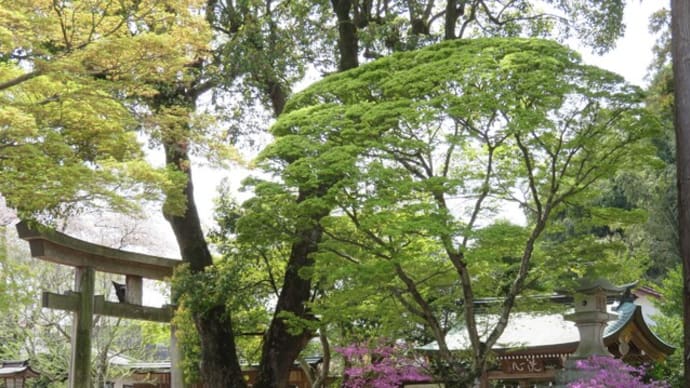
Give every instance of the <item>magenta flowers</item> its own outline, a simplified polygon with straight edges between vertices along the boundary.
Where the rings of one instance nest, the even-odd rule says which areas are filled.
[[[415,357],[410,347],[402,343],[397,343],[390,345],[381,343],[375,346],[371,346],[361,343],[356,343],[335,350],[345,357],[347,367],[344,371],[344,382],[343,387],[348,388],[400,388],[403,383],[431,381],[431,377],[424,373],[427,368],[426,361],[421,358]]]
[[[588,377],[584,377],[568,384],[568,388],[667,388],[670,386],[666,382],[656,381],[645,382],[644,377],[646,371],[644,367],[637,367],[627,364],[621,360],[616,358],[604,356],[593,356],[585,360],[577,361],[576,365],[578,370],[589,373],[584,374]]]

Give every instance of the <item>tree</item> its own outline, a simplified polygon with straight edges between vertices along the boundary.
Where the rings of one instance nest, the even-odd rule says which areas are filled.
[[[684,312],[684,374],[687,379],[690,374],[690,217],[690,206],[688,202],[690,195],[690,64],[686,59],[690,53],[690,5],[682,1],[672,1],[671,6],[673,78],[674,92],[674,117],[676,140],[676,164],[677,168],[679,236],[680,254],[683,265],[683,282],[684,296],[683,300]]]
[[[432,2],[403,2],[393,1],[371,2],[357,2],[346,0],[331,1],[338,27],[338,71],[358,67],[360,53],[369,58],[381,56],[397,51],[415,49],[440,39],[450,39],[467,36],[502,34],[511,35],[535,35],[551,33],[554,26],[562,26],[560,18],[539,11],[532,3],[524,1],[504,3],[489,1],[448,1],[445,6]],[[292,245],[274,317],[265,339],[258,385],[264,387],[283,386],[288,369],[298,352],[313,334],[305,330],[298,336],[290,332],[281,315],[293,317],[302,322],[313,320],[313,316],[304,306],[309,300],[317,297],[318,291],[309,291],[314,285],[308,275],[314,262],[312,258],[322,237],[320,221],[332,209],[312,207],[298,216],[300,221],[292,225]],[[603,48],[609,46],[621,32],[622,2],[608,2],[604,5],[599,2],[556,2],[556,6],[571,16],[578,15],[577,31],[589,33],[593,44]],[[306,208],[319,200],[330,188],[330,181],[318,187],[298,187],[295,200]],[[241,26],[247,13],[236,12],[242,8],[231,2],[223,2],[223,13],[230,26]],[[255,47],[271,47],[275,40],[265,41],[254,36]],[[276,25],[269,22],[269,27],[261,31],[275,31]],[[269,2],[266,9],[280,9],[282,6],[271,7]],[[285,92],[271,95],[286,97]],[[280,113],[282,109],[276,111],[274,103],[274,113]],[[441,24],[443,28],[436,27],[435,23]]]
[[[181,11],[155,1],[131,2],[96,1],[92,2],[45,1],[41,2],[5,1],[2,6],[0,40],[0,101],[1,151],[0,164],[4,177],[0,189],[8,204],[26,218],[42,214],[62,215],[76,212],[88,206],[109,206],[122,211],[135,210],[137,201],[160,197],[161,188],[172,185],[166,174],[153,169],[146,163],[135,131],[138,126],[123,98],[134,98],[154,92],[143,86],[146,82],[173,80],[188,61],[189,47],[199,47],[201,35],[191,33],[187,26],[165,33],[141,28],[148,21],[168,17]],[[177,4],[184,11],[186,4]],[[159,66],[149,66],[154,60]]]
[[[490,349],[504,329],[517,296],[551,264],[538,252],[538,241],[557,210],[584,199],[595,182],[625,164],[643,161],[651,149],[646,140],[659,124],[641,108],[642,93],[613,74],[580,64],[576,54],[556,44],[538,40],[477,39],[448,42],[414,52],[397,54],[325,79],[293,97],[272,130],[277,140],[263,152],[264,167],[280,175],[282,182],[256,185],[257,199],[287,196],[297,188],[321,191],[320,197],[296,203],[284,211],[296,214],[329,213],[319,224],[332,243],[328,249],[332,254],[351,261],[376,260],[381,271],[395,277],[394,294],[409,313],[424,323],[439,345],[441,355],[454,369],[457,376],[474,378],[484,372]],[[520,242],[520,249],[507,255],[512,258],[502,276],[510,276],[498,294],[502,299],[499,322],[485,338],[478,331],[474,312],[475,276],[481,276],[485,262],[478,253],[480,233],[487,230],[493,207],[502,201],[517,202],[528,214],[528,227],[517,227],[508,235]],[[424,288],[434,278],[405,267],[420,257],[427,257],[427,268],[453,274],[462,291],[463,304],[455,313],[463,318],[472,343],[472,366],[467,370],[459,366],[445,343],[445,331]],[[350,228],[331,228],[333,222],[345,219]]]
[[[668,271],[660,286],[660,291],[664,298],[658,304],[660,315],[653,317],[656,323],[655,332],[662,338],[670,344],[682,350],[683,344],[684,327],[683,320],[683,268],[682,263],[678,263],[676,266]],[[683,352],[677,350],[664,363],[654,363],[651,373],[655,379],[668,381],[674,387],[681,387],[685,385]]]

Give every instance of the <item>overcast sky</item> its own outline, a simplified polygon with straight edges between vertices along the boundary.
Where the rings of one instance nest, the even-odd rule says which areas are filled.
[[[630,82],[642,86],[647,85],[646,77],[648,67],[652,61],[652,49],[655,39],[650,33],[648,28],[650,14],[664,6],[668,6],[668,1],[650,0],[628,0],[625,11],[624,22],[627,28],[624,37],[618,41],[615,49],[603,56],[598,56],[586,50],[579,49],[585,62],[607,69],[622,75]]]

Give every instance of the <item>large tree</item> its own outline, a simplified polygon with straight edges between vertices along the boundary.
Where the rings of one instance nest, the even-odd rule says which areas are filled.
[[[329,239],[325,250],[349,263],[373,259],[378,272],[396,280],[386,285],[410,315],[424,324],[439,345],[440,353],[457,377],[474,378],[484,372],[491,348],[503,331],[518,295],[553,264],[548,256],[535,254],[536,247],[554,212],[585,197],[594,184],[626,163],[644,162],[652,147],[645,141],[659,125],[642,107],[642,93],[615,75],[580,63],[577,54],[556,44],[538,40],[502,39],[458,40],[407,53],[400,53],[325,79],[293,97],[273,129],[277,141],[263,152],[265,167],[279,175],[282,183],[259,183],[254,208],[261,201],[309,190],[320,193],[308,201],[297,201],[284,212],[302,215],[293,222],[304,226],[306,214],[320,214],[319,229]],[[461,367],[445,344],[445,329],[433,304],[438,297],[427,290],[435,277],[447,277],[450,272],[461,289],[462,305],[455,314],[463,319],[472,347],[472,366]],[[495,295],[501,297],[498,322],[484,336],[478,327],[474,306],[475,292],[486,269],[488,251],[482,251],[482,234],[513,239],[512,249],[494,252],[494,261],[506,260]],[[516,202],[528,215],[527,228],[490,225],[494,207],[507,202]],[[425,265],[413,264],[426,256]]]
[[[690,155],[690,60],[690,5],[686,1],[671,1],[673,77],[674,93],[674,116],[676,139],[676,155],[678,198],[678,217],[679,225],[678,229],[680,252],[683,266],[684,346],[684,374],[687,379],[690,374],[690,217]]]
[[[399,51],[412,50],[440,40],[482,35],[548,35],[563,27],[563,18],[573,17],[569,24],[579,33],[590,37],[589,42],[600,48],[609,47],[621,33],[622,2],[555,2],[554,6],[564,12],[560,17],[541,12],[536,5],[525,1],[504,3],[491,1],[449,1],[444,4],[435,2],[364,1],[334,0],[331,4],[337,27],[337,54],[339,71],[356,67],[362,58],[375,58]],[[297,187],[296,206],[307,209],[297,215],[298,221],[288,233],[291,243],[285,274],[273,319],[264,339],[264,346],[258,386],[283,386],[290,366],[299,351],[313,334],[306,324],[290,331],[284,317],[292,317],[303,322],[313,321],[313,315],[304,305],[321,293],[317,290],[311,290],[315,284],[308,274],[314,262],[312,257],[322,237],[321,219],[333,209],[327,207],[313,207],[328,191],[335,180],[323,180],[318,187]],[[225,32],[237,33],[243,21],[256,19],[247,17],[247,4],[240,2],[212,2],[224,6],[221,13],[214,13],[215,21],[226,20]],[[253,36],[250,54],[253,59],[274,58],[269,54],[257,55],[256,49],[275,47],[279,34],[269,34],[270,39],[257,39],[257,35]],[[265,83],[273,78],[264,76],[249,79],[264,80],[265,90],[270,92],[274,113],[280,113],[285,102],[275,105],[276,97],[285,97],[286,93],[275,93],[275,83]],[[274,4],[269,2],[265,8],[264,20],[269,20],[268,26],[261,31],[276,32],[276,23],[270,24],[271,10],[289,9],[295,5]],[[329,47],[317,39],[311,45]],[[323,4],[319,3],[318,10],[326,10]],[[265,250],[259,247],[259,255]]]

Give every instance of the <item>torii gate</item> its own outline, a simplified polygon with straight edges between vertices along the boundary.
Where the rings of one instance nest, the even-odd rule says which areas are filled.
[[[173,313],[173,306],[167,305],[159,308],[142,306],[143,278],[163,280],[172,276],[173,270],[182,261],[113,249],[74,238],[53,230],[33,229],[26,222],[20,222],[16,227],[19,237],[29,242],[32,257],[51,262],[75,267],[75,291],[68,291],[65,295],[48,292],[42,292],[42,306],[47,308],[73,311],[73,323],[71,343],[72,348],[68,388],[92,388],[90,368],[91,362],[91,341],[93,317],[94,314],[141,320],[170,323]],[[125,275],[126,279],[125,303],[117,303],[106,301],[103,295],[94,295],[95,271]],[[183,380],[179,366],[179,353],[176,347],[174,329],[171,325],[171,388],[179,388],[183,386]]]

